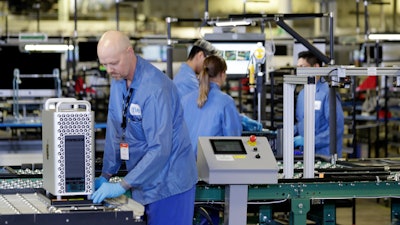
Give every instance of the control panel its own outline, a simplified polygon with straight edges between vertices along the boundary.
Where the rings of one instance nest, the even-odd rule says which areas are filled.
[[[200,180],[204,181],[210,184],[268,184],[277,183],[279,169],[274,155],[266,137],[257,137],[252,135],[248,137],[231,136],[219,137],[199,137],[197,162],[198,172]]]

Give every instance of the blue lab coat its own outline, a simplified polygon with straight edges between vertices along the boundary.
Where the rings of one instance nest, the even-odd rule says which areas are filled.
[[[178,72],[175,76],[173,80],[174,84],[177,86],[179,94],[181,98],[186,95],[190,93],[199,89],[199,82],[196,75],[194,71],[187,63],[183,63],[180,68]],[[261,131],[262,129],[262,124],[244,115],[240,115],[242,123],[242,126],[243,130],[248,131]]]
[[[128,92],[126,88],[126,80],[117,80],[113,79],[111,83],[109,109],[107,123],[105,148],[102,173],[106,177],[116,173],[119,169],[122,161],[120,155],[120,143],[125,142],[129,143],[129,160],[125,160],[128,173],[122,180],[133,187],[132,195],[133,199],[144,205],[190,190],[197,182],[197,169],[188,131],[183,118],[183,113],[177,89],[169,78],[148,62],[138,56],[134,77],[130,87],[133,91],[127,112],[127,124],[124,141],[122,139],[123,129],[121,128],[123,105]]]
[[[178,72],[174,77],[173,81],[174,83],[178,88],[179,95],[181,98],[187,94],[191,92],[199,89],[199,82],[196,75],[194,70],[186,63],[182,63]]]
[[[316,83],[315,106],[315,154],[327,156],[331,156],[329,148],[330,139],[329,124],[329,118],[330,114],[329,105],[329,86],[327,82],[322,78]],[[336,111],[337,135],[336,133],[337,143],[336,148],[338,157],[341,157],[342,153],[343,138],[344,126],[344,116],[340,98],[337,94],[336,105]],[[304,137],[304,89],[300,91],[300,92],[297,98],[296,111],[296,117],[297,123],[294,130],[296,135],[300,135]]]
[[[184,117],[188,127],[191,139],[191,142],[194,147],[195,156],[197,152],[198,137],[205,136],[241,136],[242,129],[241,118],[234,101],[232,97],[221,91],[219,86],[216,83],[210,82],[210,90],[208,95],[208,99],[202,108],[199,108],[197,104],[197,99],[199,94],[198,90],[190,93],[182,98],[182,103],[184,110]]]

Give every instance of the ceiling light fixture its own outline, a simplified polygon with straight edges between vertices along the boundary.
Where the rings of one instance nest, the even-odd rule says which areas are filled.
[[[71,50],[75,49],[73,45],[61,44],[26,44],[24,48],[25,51],[33,51],[52,52],[62,52]]]
[[[216,21],[215,20],[214,25],[219,27],[228,26],[246,26],[251,24],[251,21],[249,20],[229,20],[225,21]]]
[[[396,41],[400,40],[400,34],[392,34],[377,33],[373,34],[369,34],[368,36],[368,39],[373,40],[381,40]]]

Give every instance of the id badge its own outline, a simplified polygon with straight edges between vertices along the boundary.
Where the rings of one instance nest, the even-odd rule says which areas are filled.
[[[322,105],[321,101],[317,100],[319,101],[315,101],[314,108],[316,110],[321,110],[321,105]]]
[[[121,160],[129,160],[129,147],[128,143],[120,143],[120,156]]]

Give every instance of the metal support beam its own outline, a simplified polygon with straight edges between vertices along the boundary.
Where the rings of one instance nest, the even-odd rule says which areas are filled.
[[[330,139],[329,146],[330,153],[332,156],[332,162],[336,161],[337,155],[337,126],[336,122],[337,118],[336,111],[336,92],[335,87],[330,87],[329,92],[329,102],[330,112],[335,112],[329,115],[329,130],[330,134],[329,139]]]
[[[303,224],[307,224],[307,214],[310,209],[310,200],[308,199],[292,199],[291,205],[290,222],[289,220],[290,225],[296,225]]]
[[[247,224],[247,205],[248,189],[248,185],[227,185],[225,192],[225,201],[224,220],[224,224],[229,225],[243,225]]]
[[[305,111],[304,126],[304,152],[303,156],[304,164],[304,169],[303,173],[304,178],[314,178],[315,144],[315,112],[314,108],[315,94],[315,77],[298,76],[290,75],[286,75],[284,78],[284,100],[283,98],[284,105],[283,116],[284,120],[283,129],[283,133],[286,140],[283,143],[283,152],[284,178],[293,178],[294,152],[294,141],[293,137],[294,133],[294,109],[294,91],[296,83],[304,85],[304,101],[305,105],[304,107]]]
[[[166,75],[172,79],[173,77],[173,44],[171,32],[171,23],[176,21],[176,18],[168,17],[165,20],[167,24],[167,64]]]
[[[297,76],[337,76],[341,77],[350,76],[377,76],[381,75],[392,76],[400,76],[400,68],[390,67],[363,67],[341,66],[330,66],[326,67],[305,67],[297,68],[296,72]],[[338,76],[340,72],[341,76]]]
[[[308,81],[308,83],[304,85],[304,147],[303,151],[304,171],[303,178],[314,178],[315,156],[315,91],[316,93],[315,77],[311,77],[307,80],[313,79],[313,81]]]
[[[294,110],[290,110],[294,108],[294,95],[295,85],[284,82],[284,92],[283,96],[284,96],[283,102],[284,106],[283,115],[283,137],[286,139],[283,143],[283,172],[285,178],[293,178],[294,174],[294,155],[293,151],[294,147]]]
[[[399,220],[400,222],[400,202],[399,198],[393,198],[391,201],[391,220],[393,223],[391,224],[396,224]]]
[[[271,224],[273,221],[274,220],[273,215],[273,207],[270,205],[261,205],[259,208],[259,222],[262,224]]]
[[[286,31],[298,41],[301,43],[315,55],[325,63],[328,64],[330,63],[331,59],[330,59],[317,48],[314,46],[299,34],[295,31],[289,26],[280,18],[278,17],[276,21],[276,24]]]

